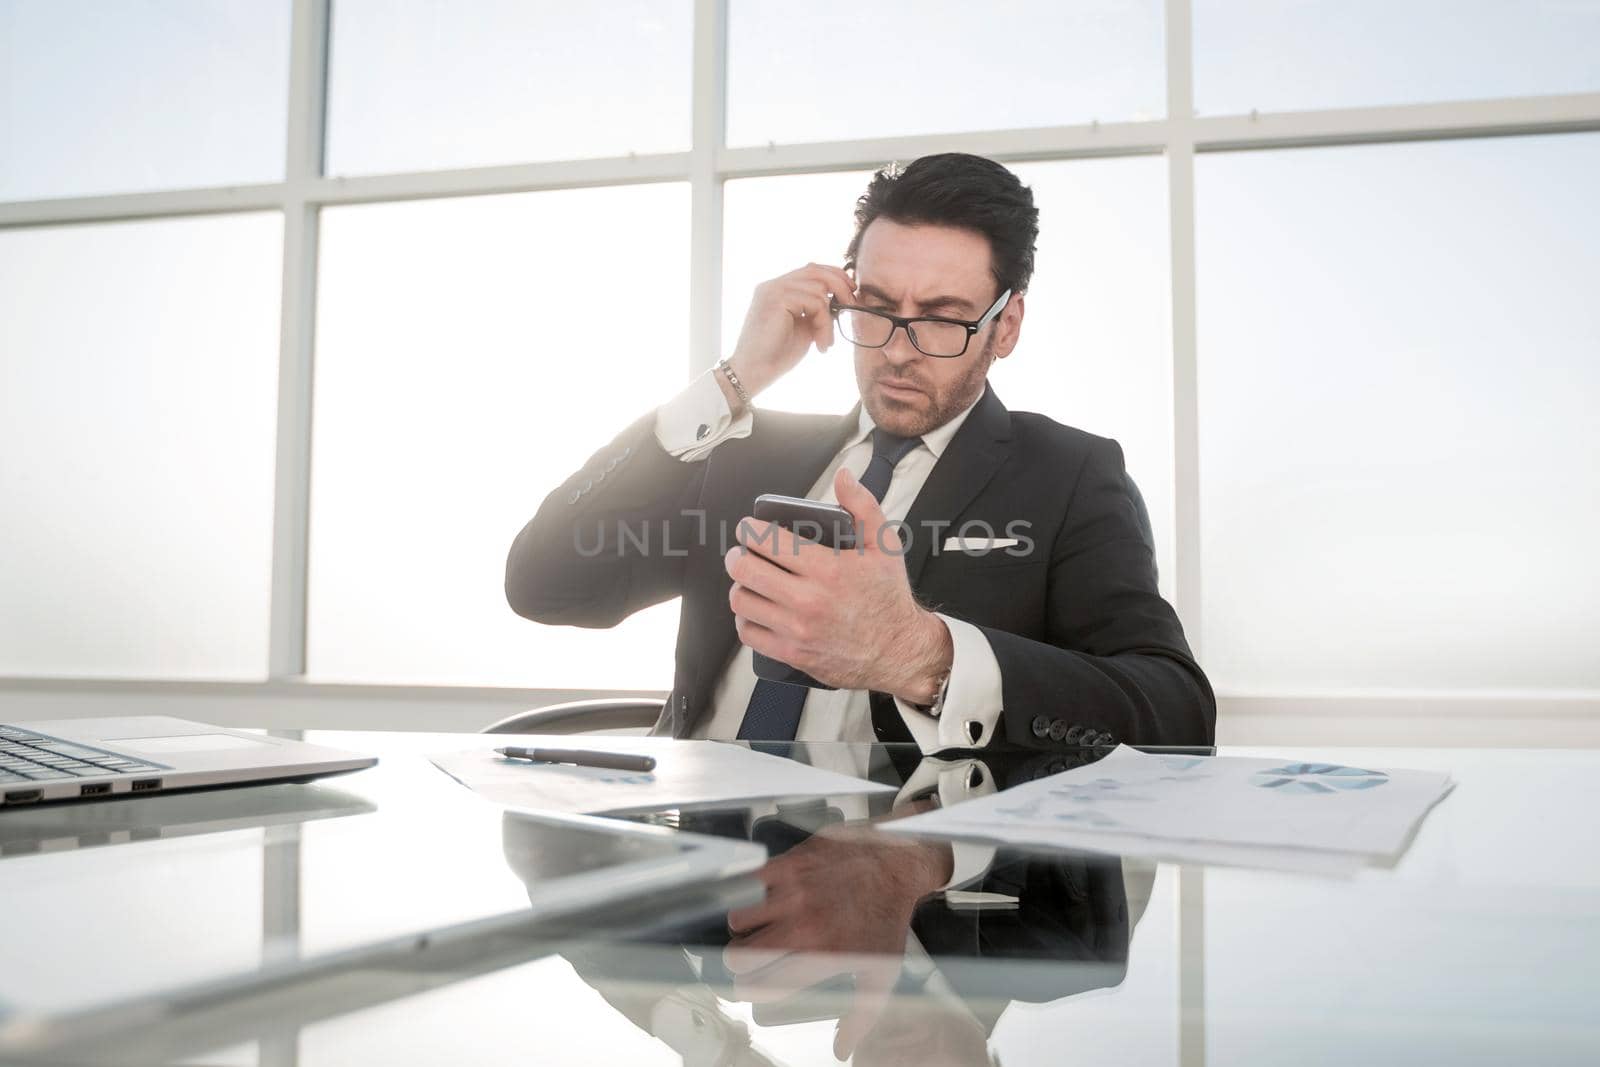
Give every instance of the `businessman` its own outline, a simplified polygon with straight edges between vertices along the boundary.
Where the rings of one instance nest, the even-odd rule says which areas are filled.
[[[880,171],[859,200],[843,267],[811,264],[758,286],[732,354],[666,404],[636,420],[549,496],[512,545],[505,578],[508,602],[521,616],[547,623],[606,628],[645,606],[682,596],[673,690],[655,729],[670,736],[792,740],[915,740],[924,751],[982,747],[997,740],[1045,748],[1111,744],[1209,744],[1216,704],[1173,610],[1159,595],[1148,523],[1117,443],[1002,404],[986,379],[992,364],[1011,355],[1020,338],[1039,222],[1031,191],[995,161],[952,152]],[[814,349],[825,352],[839,339],[852,346],[860,403],[843,418],[762,411],[754,399]],[[855,519],[856,548],[839,551],[751,518],[752,502],[762,492],[806,497],[843,506]],[[834,688],[810,688],[757,677],[751,667],[756,651]]]

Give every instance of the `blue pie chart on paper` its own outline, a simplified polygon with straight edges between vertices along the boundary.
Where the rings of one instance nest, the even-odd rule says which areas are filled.
[[[1252,777],[1255,785],[1285,793],[1314,794],[1327,794],[1375,788],[1387,782],[1389,776],[1383,772],[1323,763],[1292,763],[1258,772]]]

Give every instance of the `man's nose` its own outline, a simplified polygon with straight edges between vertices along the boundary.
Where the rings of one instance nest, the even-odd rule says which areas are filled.
[[[910,341],[908,329],[902,327],[897,327],[882,350],[887,361],[897,367],[912,363],[923,356]]]

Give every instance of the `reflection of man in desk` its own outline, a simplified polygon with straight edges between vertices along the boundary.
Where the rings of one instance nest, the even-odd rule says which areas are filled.
[[[835,1055],[862,1063],[953,1064],[988,1063],[987,1038],[1012,1002],[1041,1003],[1122,981],[1130,939],[1149,892],[1151,873],[1107,858],[982,850],[988,865],[957,893],[939,894],[959,861],[948,845],[918,842],[878,832],[867,822],[834,823],[809,836],[802,831],[765,835],[778,851],[759,874],[768,891],[764,902],[729,913],[726,936],[690,936],[678,961],[662,961],[642,975],[638,950],[609,946],[566,951],[579,973],[635,1024],[677,1049],[688,1063],[770,1063],[749,1047],[749,1030],[720,1006],[717,998],[751,1002],[758,1025],[836,1017]],[[926,762],[901,791],[895,814],[913,812],[938,779],[963,780],[971,766]],[[1043,769],[1026,765],[1003,770],[1003,783]],[[755,837],[773,824],[758,817]]]
[[[1085,991],[1118,985],[1124,974],[1132,925],[1122,864],[1113,859],[1052,859],[1001,853],[995,875],[1011,878],[1022,896],[975,907],[931,899],[911,910],[900,925],[856,926],[862,942],[834,941],[835,949],[785,949],[775,937],[761,967],[741,970],[754,959],[735,942],[720,954],[716,946],[685,945],[683,961],[675,971],[662,967],[640,975],[638,952],[610,945],[564,951],[580,975],[631,1021],[684,1053],[686,1063],[758,1063],[761,1057],[728,1055],[750,1043],[747,1029],[718,1006],[718,998],[753,1002],[756,1021],[764,1025],[806,1019],[839,1018],[832,1051],[840,1060],[854,1054],[858,1063],[914,1063],[919,1065],[987,1063],[986,1041],[1011,1003],[1042,1004]],[[834,876],[826,898],[813,901],[814,930],[799,917],[785,932],[799,944],[818,946],[820,933],[846,934],[837,921],[851,909],[867,907],[873,885]],[[1148,893],[1148,873],[1130,873],[1128,887]],[[1008,965],[1019,958],[1036,962],[1023,968]],[[832,850],[825,844],[816,851],[818,861]],[[893,867],[909,855],[888,859]]]
[[[674,736],[788,740],[916,740],[925,751],[1007,742],[1054,749],[1090,744],[1210,744],[1215,701],[1172,609],[1159,594],[1147,519],[1116,442],[1004,406],[986,381],[990,366],[1011,354],[1020,336],[1038,226],[1031,192],[997,162],[947,153],[877,174],[859,203],[844,268],[812,264],[758,286],[734,353],[675,399],[633,423],[547,498],[511,548],[505,592],[517,613],[542,622],[602,628],[675,595],[683,597],[673,692],[656,729]],[[861,404],[844,418],[759,411],[750,401],[816,348],[830,348],[836,325],[852,348]],[[836,502],[854,514],[861,551],[838,552],[746,518],[763,492]],[[755,677],[751,662],[757,651],[838,688],[818,690]],[[607,373],[603,353],[590,353],[599,390]]]

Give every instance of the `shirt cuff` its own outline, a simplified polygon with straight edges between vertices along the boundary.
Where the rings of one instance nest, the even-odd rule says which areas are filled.
[[[978,748],[986,746],[994,738],[1000,717],[1003,688],[1000,668],[988,640],[979,628],[961,620],[938,614],[952,637],[953,654],[950,674],[942,693],[931,708],[924,710],[895,697],[896,707],[922,751],[930,753],[956,748]]]
[[[679,394],[656,410],[655,433],[658,442],[667,453],[685,462],[704,460],[722,441],[748,436],[754,422],[749,410],[734,418],[715,376],[718,372],[713,369],[698,376]]]
[[[908,779],[896,799],[896,806],[918,795],[935,791],[941,808],[991,794],[997,790],[991,771],[983,762],[975,759],[965,759],[950,761],[925,758]],[[952,850],[952,875],[941,890],[957,890],[980,881],[990,868],[996,849],[992,846],[956,840],[946,842]]]

